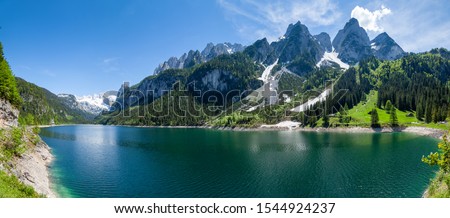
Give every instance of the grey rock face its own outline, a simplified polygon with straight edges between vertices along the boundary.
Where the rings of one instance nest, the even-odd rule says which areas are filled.
[[[332,44],[336,52],[339,53],[339,58],[343,61],[350,64],[354,64],[365,58],[366,58],[372,55],[369,38],[365,30],[361,27],[356,19],[352,18],[350,21],[346,23],[344,29],[340,30],[333,41]]]
[[[332,45],[330,36],[327,33],[323,32],[319,34],[314,36],[314,37],[318,42],[321,47],[327,52],[332,52]]]
[[[266,38],[265,38],[255,42],[255,43],[245,49],[244,52],[248,55],[254,60],[259,63],[269,64],[273,64],[274,61],[275,63],[276,58],[273,47],[271,47]]]
[[[115,109],[120,108],[125,108],[142,104],[147,104],[152,102],[163,95],[168,91],[172,90],[173,85],[178,81],[183,79],[183,76],[170,72],[166,72],[153,76],[146,78],[132,88],[127,84],[122,85],[118,93],[117,98],[113,106]]]
[[[14,107],[14,106],[10,104],[10,102],[3,99],[0,99],[0,128],[9,127],[17,127],[18,125],[19,110]]]
[[[320,46],[318,42],[310,33],[307,27],[299,22],[295,24],[290,24],[283,38],[280,40],[271,44],[279,58],[279,61],[283,63],[287,63],[292,61],[299,56],[308,57],[312,59],[316,62],[320,60],[323,55],[325,50]]]
[[[220,55],[225,54],[231,54],[242,51],[246,48],[240,44],[223,43],[219,43],[216,45],[212,44],[214,43],[209,43],[206,47],[201,53],[201,54],[205,61],[208,61]]]
[[[169,58],[168,60],[160,64],[154,71],[154,75],[158,74],[163,71],[169,69],[182,69],[191,67],[197,64],[203,63],[223,54],[231,54],[242,51],[246,48],[241,44],[221,43],[216,44],[208,43],[204,50],[200,53],[198,50],[194,51],[192,50],[187,53],[188,54],[184,53],[180,58],[174,57]]]
[[[371,45],[372,51],[376,58],[383,60],[394,60],[398,59],[402,57],[406,54],[402,48],[386,33],[381,33],[381,34],[371,41]]]

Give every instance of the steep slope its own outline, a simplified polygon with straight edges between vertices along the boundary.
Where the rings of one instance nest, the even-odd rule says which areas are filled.
[[[93,117],[98,115],[104,111],[109,111],[112,103],[116,101],[116,96],[112,93],[102,93],[98,94],[83,96],[77,96],[69,94],[60,94],[56,95],[63,101],[63,103],[72,109],[76,110],[80,110],[84,112],[93,116]]]
[[[113,105],[113,109],[122,109],[134,106],[148,104],[159,98],[165,94],[172,89],[174,84],[178,81],[185,82],[188,75],[188,71],[181,69],[168,69],[156,75],[150,76],[144,79],[139,83],[131,87],[127,84],[122,85],[118,93],[116,101]]]
[[[402,57],[406,54],[402,48],[385,32],[379,35],[374,39],[371,42],[371,47],[372,51],[376,58],[383,60],[394,60],[398,59]]]
[[[314,37],[318,42],[321,47],[326,51],[324,52],[332,52],[332,45],[330,36],[327,33],[323,32],[319,34],[314,36]]]
[[[274,52],[274,48],[270,46],[270,45],[266,38],[261,39],[257,41],[251,45],[247,47],[246,48],[243,52],[246,54],[258,63],[262,63],[266,65],[273,64],[277,57],[276,57]]]
[[[272,43],[271,46],[274,48],[276,55],[281,63],[287,63],[292,61],[299,57],[303,57],[305,59],[311,60],[316,63],[320,60],[326,50],[320,46],[318,42],[310,33],[307,27],[299,22],[295,24],[290,24],[284,36],[278,41]]]
[[[359,24],[358,20],[352,18],[346,24],[344,28],[339,31],[332,43],[335,50],[338,54],[338,58],[339,58],[346,63],[350,64],[354,64],[365,58],[370,57],[372,54],[369,37],[366,32]]]
[[[17,109],[21,104],[22,100],[16,87],[16,81],[7,61],[4,57],[2,44],[0,42],[0,128],[5,127],[13,127],[18,125],[17,118],[18,120],[19,112]]]
[[[16,77],[17,85],[20,95],[23,99],[23,103],[20,108],[20,117],[19,122],[26,124],[43,124],[41,125],[50,124],[73,123],[86,123],[88,119],[93,117],[78,109],[73,109],[66,105],[65,102],[56,95],[45,89],[34,84],[28,82],[20,78]]]

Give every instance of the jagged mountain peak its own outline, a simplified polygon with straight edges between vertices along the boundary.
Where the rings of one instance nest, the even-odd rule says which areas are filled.
[[[348,28],[346,27],[357,25],[359,28],[360,24],[359,26],[359,22],[356,18],[352,18],[345,24],[347,25],[343,28]]]
[[[319,34],[314,36],[314,37],[318,42],[324,49],[327,52],[332,52],[332,46],[331,39],[328,33],[323,32]]]
[[[394,60],[402,57],[406,54],[402,48],[385,32],[384,32],[375,37],[371,42],[371,48],[374,55],[376,57],[379,59],[386,60]]]
[[[370,40],[366,31],[359,24],[358,20],[352,17],[345,25],[343,29],[341,29],[333,40],[332,44],[336,52],[340,55],[337,56],[343,61],[350,64],[354,64],[358,62],[362,59],[366,58],[372,55],[370,44]]]
[[[395,41],[385,32],[384,32],[380,34],[374,38],[371,42],[380,43],[384,42],[395,43]]]
[[[289,25],[285,34],[284,37],[288,37],[297,34],[310,34],[308,28],[299,21],[294,24],[291,24]]]
[[[316,62],[320,60],[324,53],[324,49],[320,46],[318,42],[310,33],[307,27],[299,21],[294,24],[290,24],[284,36],[280,38],[280,40],[271,43],[271,47],[273,47],[275,51],[275,57],[276,55],[281,63],[286,63],[290,62],[299,57],[302,57],[310,59]]]
[[[174,57],[169,58],[168,60],[160,64],[154,71],[155,75],[165,70],[172,69],[180,69],[189,68],[197,64],[203,63],[208,61],[220,55],[225,54],[231,54],[245,50],[245,46],[236,43],[234,44],[228,42],[215,44],[210,42],[206,46],[201,52],[197,50],[191,50],[187,53],[184,53],[180,58]]]

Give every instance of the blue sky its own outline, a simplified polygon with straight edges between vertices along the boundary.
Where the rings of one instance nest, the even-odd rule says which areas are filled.
[[[45,0],[41,1],[29,0],[0,0],[0,40],[3,44],[5,54],[13,71],[16,75],[56,93],[67,93],[83,95],[118,89],[123,82],[137,83],[145,77],[151,75],[157,65],[172,56],[178,56],[191,49],[203,49],[208,42],[234,42],[247,45],[262,37],[274,40],[283,34],[288,24],[298,20],[307,25],[312,33],[328,32],[332,38],[351,16],[358,18],[372,38],[381,32],[386,31],[407,51],[418,52],[437,47],[450,48],[450,5],[447,0],[433,0],[429,1],[409,0],[385,1],[381,0],[363,1],[313,0],[208,0],[173,0],[157,1],[135,0]]]

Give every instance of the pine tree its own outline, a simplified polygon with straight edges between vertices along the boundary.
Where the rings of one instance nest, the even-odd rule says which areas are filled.
[[[423,118],[423,110],[421,105],[417,105],[416,110],[416,117],[418,120],[422,120]]]
[[[425,122],[427,123],[431,123],[432,121],[432,109],[431,105],[428,105],[428,102],[425,110]]]
[[[396,127],[394,126],[398,126],[398,120],[396,112],[396,108],[395,107],[391,107],[390,114],[390,122],[391,126]]]
[[[343,112],[343,115],[347,115],[349,110],[349,107],[346,102],[345,104]]]
[[[449,135],[447,132],[447,134],[443,136],[443,141],[438,144],[439,152],[432,153],[426,157],[423,156],[422,159],[423,162],[433,166],[434,165],[438,165],[441,170],[445,173],[446,173],[450,172],[450,144]]]
[[[384,108],[388,114],[389,112],[390,114],[391,109],[392,111],[393,106],[390,100],[388,100],[385,105],[385,108]]]
[[[9,66],[9,65],[4,57],[2,44],[0,42],[0,98],[2,98],[7,100],[12,104],[16,106],[18,106],[21,104],[22,100],[17,90],[17,87],[15,79]]]
[[[378,127],[380,126],[379,122],[379,118],[378,113],[376,109],[372,109],[371,114],[371,126],[374,127]]]

